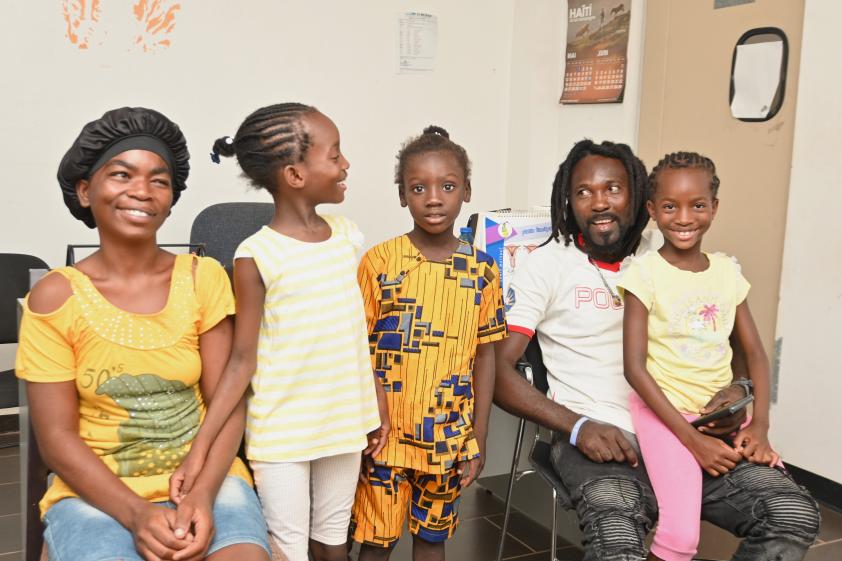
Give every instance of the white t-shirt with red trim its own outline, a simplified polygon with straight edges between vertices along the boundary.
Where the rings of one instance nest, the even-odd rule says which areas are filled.
[[[508,330],[532,336],[536,331],[549,377],[548,397],[575,412],[599,421],[612,424],[633,433],[628,401],[631,389],[623,375],[623,348],[622,337],[623,305],[615,303],[612,294],[617,295],[616,282],[620,278],[621,263],[592,263],[586,254],[572,243],[568,246],[552,241],[530,253],[516,271],[506,295]],[[664,242],[659,231],[644,232],[638,253],[657,248]]]

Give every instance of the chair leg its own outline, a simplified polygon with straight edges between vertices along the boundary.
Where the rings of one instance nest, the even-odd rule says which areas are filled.
[[[511,470],[508,485],[505,502],[504,516],[501,534],[497,552],[496,561],[501,561],[509,522],[512,495],[514,483],[517,477],[517,472],[525,428],[526,419],[520,418],[519,425],[513,455]]]
[[[551,548],[550,561],[557,561],[556,557],[557,541],[557,522],[558,500],[558,494],[556,489],[553,485],[552,490],[553,506],[552,510],[551,539]]]

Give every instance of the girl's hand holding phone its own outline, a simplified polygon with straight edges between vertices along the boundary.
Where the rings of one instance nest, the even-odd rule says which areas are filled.
[[[735,467],[737,463],[741,460],[740,454],[720,439],[695,432],[690,442],[685,444],[705,472],[714,477],[723,475]]]

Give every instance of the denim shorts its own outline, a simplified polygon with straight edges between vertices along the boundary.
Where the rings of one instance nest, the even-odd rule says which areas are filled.
[[[51,561],[144,561],[135,548],[133,535],[113,518],[78,498],[66,498],[53,505],[46,514],[44,535]],[[215,534],[208,549],[207,556],[227,546],[238,544],[254,544],[264,548],[271,559],[267,529],[256,494],[248,484],[238,477],[228,476],[223,483],[217,495],[213,510]],[[176,508],[172,502],[156,503],[171,508]]]

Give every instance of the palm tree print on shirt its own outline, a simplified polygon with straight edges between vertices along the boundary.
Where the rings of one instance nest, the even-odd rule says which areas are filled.
[[[716,325],[716,321],[719,309],[715,304],[710,304],[708,305],[703,305],[701,310],[698,313],[706,323],[711,323],[713,331],[717,331]]]

